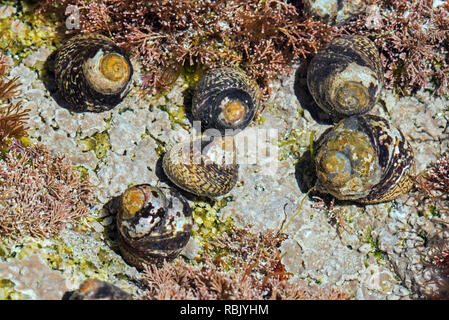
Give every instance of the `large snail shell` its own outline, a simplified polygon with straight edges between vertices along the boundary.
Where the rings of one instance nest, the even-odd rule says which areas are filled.
[[[251,122],[260,104],[260,92],[256,83],[247,77],[244,72],[236,68],[225,67],[212,70],[203,77],[199,82],[196,87],[192,102],[192,113],[195,120],[199,120],[204,128],[211,128],[223,131],[227,129],[243,129]]]
[[[110,283],[102,281],[97,279],[89,278],[82,283],[79,288],[72,293],[68,298],[68,300],[131,300],[131,296],[126,292],[114,285]]]
[[[121,102],[125,95],[130,91],[131,79],[133,71],[131,63],[124,53],[113,41],[106,37],[98,34],[89,34],[87,35],[78,35],[68,40],[56,53],[54,65],[55,80],[60,94],[67,102],[70,109],[79,112],[89,111],[100,112],[111,109],[116,105]]]
[[[325,132],[320,138],[317,143],[315,159],[315,164],[318,180],[318,190],[326,192],[341,200],[353,200],[363,203],[374,203],[390,201],[407,192],[414,185],[411,175],[414,171],[413,151],[401,132],[390,124],[388,120],[374,115],[353,116],[342,120],[334,127]]]
[[[226,194],[235,186],[238,178],[238,172],[239,166],[236,162],[235,144],[232,137],[219,137],[208,143],[199,139],[192,142],[180,143],[176,145],[165,154],[163,160],[163,168],[165,173],[170,180],[179,187],[187,191],[196,195],[203,196],[214,197]]]
[[[121,197],[117,218],[119,248],[126,261],[137,268],[142,269],[143,264],[152,264],[161,265],[163,261],[169,261],[175,258],[189,241],[193,221],[191,208],[179,193],[169,192],[165,194],[158,188],[143,183],[127,189]]]
[[[372,109],[379,97],[384,81],[381,60],[377,49],[372,41],[367,38],[360,36],[345,36],[332,40],[328,46],[322,49],[315,55],[308,66],[307,81],[310,92],[319,107],[336,119],[365,113]]]

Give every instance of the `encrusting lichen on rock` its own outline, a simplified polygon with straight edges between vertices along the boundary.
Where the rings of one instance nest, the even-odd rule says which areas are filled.
[[[51,269],[44,263],[39,255],[33,254],[23,259],[10,262],[0,262],[0,300],[59,300],[68,289],[65,278],[57,271]]]
[[[421,262],[424,255],[431,261],[444,261],[446,251],[433,250],[430,241],[437,233],[445,244],[449,237],[443,223],[449,217],[443,207],[422,199],[422,195],[415,192],[387,204],[363,206],[326,199],[306,198],[300,211],[280,236],[284,239],[267,245],[263,240],[269,229],[278,230],[296,213],[306,191],[299,177],[307,163],[312,141],[328,128],[328,123],[311,112],[310,106],[298,97],[296,69],[304,56],[311,57],[318,48],[340,32],[363,33],[375,41],[383,56],[390,88],[414,94],[404,98],[389,89],[384,92],[372,112],[390,120],[403,131],[416,151],[417,168],[420,172],[447,150],[447,97],[440,95],[447,74],[440,39],[446,39],[445,24],[447,5],[429,7],[429,2],[396,0],[385,2],[369,1],[369,11],[358,13],[340,25],[331,27],[317,18],[307,18],[301,1],[204,1],[184,2],[156,1],[153,6],[130,10],[148,2],[142,1],[43,1],[39,4],[54,3],[64,18],[65,4],[79,4],[83,32],[102,31],[133,51],[134,88],[115,109],[99,114],[76,114],[58,105],[43,82],[45,60],[61,41],[55,31],[64,21],[32,12],[26,3],[20,11],[13,0],[0,7],[0,31],[8,23],[17,20],[7,36],[15,42],[6,52],[11,71],[9,78],[19,77],[22,95],[11,100],[21,99],[24,109],[29,109],[28,138],[12,144],[14,150],[34,150],[36,142],[45,143],[53,160],[63,154],[79,172],[72,172],[83,181],[88,178],[97,198],[84,217],[57,227],[42,239],[25,236],[14,240],[4,237],[0,239],[0,262],[2,266],[26,264],[35,254],[46,267],[34,261],[37,269],[47,271],[51,269],[65,279],[68,290],[75,290],[86,278],[95,278],[113,283],[138,298],[292,298],[312,298],[401,299],[435,297],[443,291],[432,290],[443,278],[444,273],[432,273],[436,282],[425,286],[431,270]],[[204,69],[224,64],[240,65],[266,88],[262,114],[247,129],[278,129],[278,138],[263,143],[279,147],[275,174],[266,174],[270,162],[242,165],[237,186],[227,195],[214,201],[193,197],[188,200],[194,211],[195,228],[189,244],[175,261],[157,270],[150,267],[143,274],[127,265],[118,253],[114,223],[114,212],[106,209],[127,187],[141,183],[150,183],[165,186],[158,162],[169,147],[192,132],[188,99]],[[3,297],[16,299],[39,297],[31,281],[27,284],[34,293],[20,291],[13,272],[0,276]],[[438,30],[427,28],[425,38],[417,37],[424,51],[415,50],[417,43],[410,41],[420,27],[412,23],[414,15],[399,17],[408,8],[416,8],[420,19],[433,21]],[[421,77],[413,78],[413,62],[427,56],[429,51],[437,53],[437,61],[426,65],[425,71],[434,70],[435,86]],[[276,21],[278,27],[288,24],[287,34],[300,23],[296,53],[292,55],[288,35],[265,24],[274,15],[287,14],[288,19]],[[221,14],[213,18],[213,33],[204,32],[204,25],[195,26],[192,22],[196,19],[206,22],[202,13],[217,11]],[[149,87],[165,85],[171,89],[154,96],[144,94],[138,86],[143,83]],[[402,27],[407,27],[406,41],[393,41]],[[13,159],[14,153],[5,153],[0,160],[0,167]],[[162,25],[151,24],[149,29],[136,21],[153,19]],[[228,12],[237,12],[236,25],[229,21]],[[183,19],[176,19],[186,7],[193,8]],[[185,282],[179,281],[169,275],[184,275]],[[32,31],[30,40],[21,30]],[[423,82],[427,89],[414,91]],[[314,27],[316,32],[311,35],[306,32]],[[298,284],[295,292],[291,283]],[[220,29],[219,38],[213,36]],[[45,195],[54,196],[54,190]],[[142,10],[150,15],[141,16]],[[413,79],[409,86],[406,79]]]

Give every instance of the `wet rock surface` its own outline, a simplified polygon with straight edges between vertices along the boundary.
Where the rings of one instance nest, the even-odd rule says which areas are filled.
[[[348,202],[335,202],[331,211],[316,195],[305,195],[312,183],[305,177],[310,157],[310,141],[318,138],[332,124],[317,109],[304,87],[299,65],[293,65],[291,73],[270,83],[271,98],[264,102],[264,109],[259,118],[240,134],[248,138],[248,148],[240,156],[242,160],[237,186],[226,196],[230,199],[219,212],[223,218],[231,217],[237,226],[261,233],[269,229],[280,230],[287,236],[281,247],[282,261],[287,270],[303,280],[344,289],[357,299],[398,299],[421,298],[437,289],[438,275],[426,259],[431,256],[437,243],[449,239],[447,225],[449,218],[445,212],[436,217],[421,209],[413,192],[391,202],[364,206]],[[134,283],[140,276],[137,270],[126,265],[118,253],[114,237],[114,199],[130,186],[143,183],[162,184],[166,182],[160,172],[160,159],[164,150],[192,133],[192,126],[184,106],[189,87],[182,77],[178,78],[171,90],[162,96],[140,95],[141,66],[138,61],[132,61],[135,72],[133,77],[134,87],[125,99],[112,110],[100,113],[74,113],[58,105],[45,80],[43,69],[35,69],[36,65],[43,64],[50,54],[49,48],[42,47],[11,68],[10,77],[19,76],[24,106],[30,110],[29,131],[32,142],[43,142],[55,153],[64,153],[74,165],[86,171],[97,191],[98,202],[83,230],[66,230],[56,239],[48,239],[38,246],[30,239],[13,245],[0,243],[0,248],[7,248],[0,259],[0,279],[8,279],[15,290],[4,291],[19,298],[38,299],[60,299],[65,291],[77,289],[84,280],[92,277],[107,281],[137,297],[140,289]],[[384,90],[379,102],[370,113],[386,117],[402,131],[412,146],[415,154],[417,172],[422,171],[448,149],[448,99],[437,97],[423,90],[410,97],[398,97],[390,90]],[[357,15],[358,10],[367,10],[359,1],[342,1],[353,5],[352,10],[340,8],[328,0],[328,17],[341,21]],[[30,280],[17,278],[17,271],[31,265],[42,274],[45,282],[54,282],[52,289],[39,288]],[[193,259],[201,253],[199,241],[193,238],[183,253],[186,258]],[[0,15],[8,14],[12,7],[0,7]],[[307,1],[311,7],[321,1]],[[259,150],[265,156],[253,157]]]

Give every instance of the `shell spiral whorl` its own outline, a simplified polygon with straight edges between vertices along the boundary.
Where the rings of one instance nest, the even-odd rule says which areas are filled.
[[[414,170],[413,150],[400,131],[392,126],[388,120],[374,115],[364,115],[362,116],[353,116],[342,120],[335,126],[324,133],[317,142],[315,161],[318,182],[317,186],[319,190],[328,193],[341,200],[352,200],[364,203],[375,203],[389,201],[398,197],[409,190],[413,184],[411,176]]]
[[[132,66],[128,58],[123,52],[113,41],[106,37],[98,34],[88,34],[75,36],[68,40],[56,53],[54,70],[56,83],[61,96],[66,100],[71,110],[78,112],[90,111],[95,112],[102,112],[110,109],[122,101],[125,95],[130,91],[131,79],[133,72]]]
[[[141,270],[144,264],[155,264],[159,266],[165,261],[169,261],[175,258],[187,243],[190,237],[193,222],[191,209],[186,200],[180,194],[173,192],[163,193],[161,189],[147,184],[141,184],[127,189],[121,197],[117,217],[118,239],[120,251],[127,262]]]
[[[201,120],[203,128],[211,128],[223,131],[227,129],[243,129],[251,122],[260,104],[260,92],[256,83],[248,78],[244,72],[237,68],[225,67],[212,70],[203,77],[198,83],[193,96],[192,105],[192,113],[195,120]]]
[[[176,145],[165,154],[163,160],[163,169],[168,178],[176,185],[182,189],[199,196],[216,197],[227,193],[237,184],[239,166],[236,162],[235,144],[232,137],[221,137],[215,139],[211,142],[203,141],[199,139],[192,142],[181,143]]]
[[[325,48],[321,49],[311,61],[308,68],[307,79],[309,90],[314,99],[320,108],[333,117],[337,119],[353,115],[363,114],[371,110],[377,101],[384,83],[383,71],[380,56],[377,49],[372,41],[365,37],[359,36],[343,36],[332,41]]]

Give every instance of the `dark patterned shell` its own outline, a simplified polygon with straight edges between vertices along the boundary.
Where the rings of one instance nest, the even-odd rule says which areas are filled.
[[[317,143],[315,159],[315,164],[318,180],[317,186],[319,190],[328,193],[341,200],[352,200],[362,203],[374,203],[390,201],[409,191],[413,184],[411,176],[414,172],[414,164],[412,148],[400,131],[391,125],[388,120],[374,115],[353,116],[342,120],[334,127],[326,131],[320,138]]]
[[[76,290],[67,298],[70,300],[131,300],[131,296],[126,292],[115,286],[109,283],[95,279],[90,278],[84,281],[77,290]]]
[[[382,65],[379,53],[373,42],[366,37],[358,36],[345,36],[335,39],[327,46],[319,51],[311,61],[308,68],[307,81],[310,92],[319,107],[336,119],[340,119],[344,117],[366,113],[373,108],[378,99],[384,84]]]
[[[217,129],[223,132],[227,129],[243,129],[251,122],[260,104],[260,92],[256,83],[248,78],[244,72],[236,68],[225,67],[213,70],[206,74],[199,82],[196,87],[192,102],[192,113],[195,120],[201,121],[202,127],[206,129],[212,128]]]
[[[160,189],[147,184],[141,184],[127,189],[120,199],[120,204],[117,216],[118,239],[120,251],[127,262],[139,269],[143,269],[143,264],[155,264],[159,266],[165,261],[169,261],[177,257],[189,240],[193,222],[191,209],[186,200],[178,193],[170,191],[165,194]]]
[[[238,177],[238,172],[239,166],[236,162],[235,145],[232,137],[216,138],[211,142],[205,142],[200,139],[192,142],[181,143],[175,146],[164,155],[163,162],[163,168],[165,173],[170,180],[179,187],[193,194],[201,196],[214,197],[223,195],[229,192],[236,184]]]
[[[96,34],[89,34],[72,37],[56,52],[54,66],[55,80],[60,94],[64,99],[70,109],[76,112],[83,112],[87,111],[96,112],[101,112],[112,108],[122,101],[131,88],[131,79],[133,72],[132,66],[128,58],[120,48],[111,40],[104,36]]]

